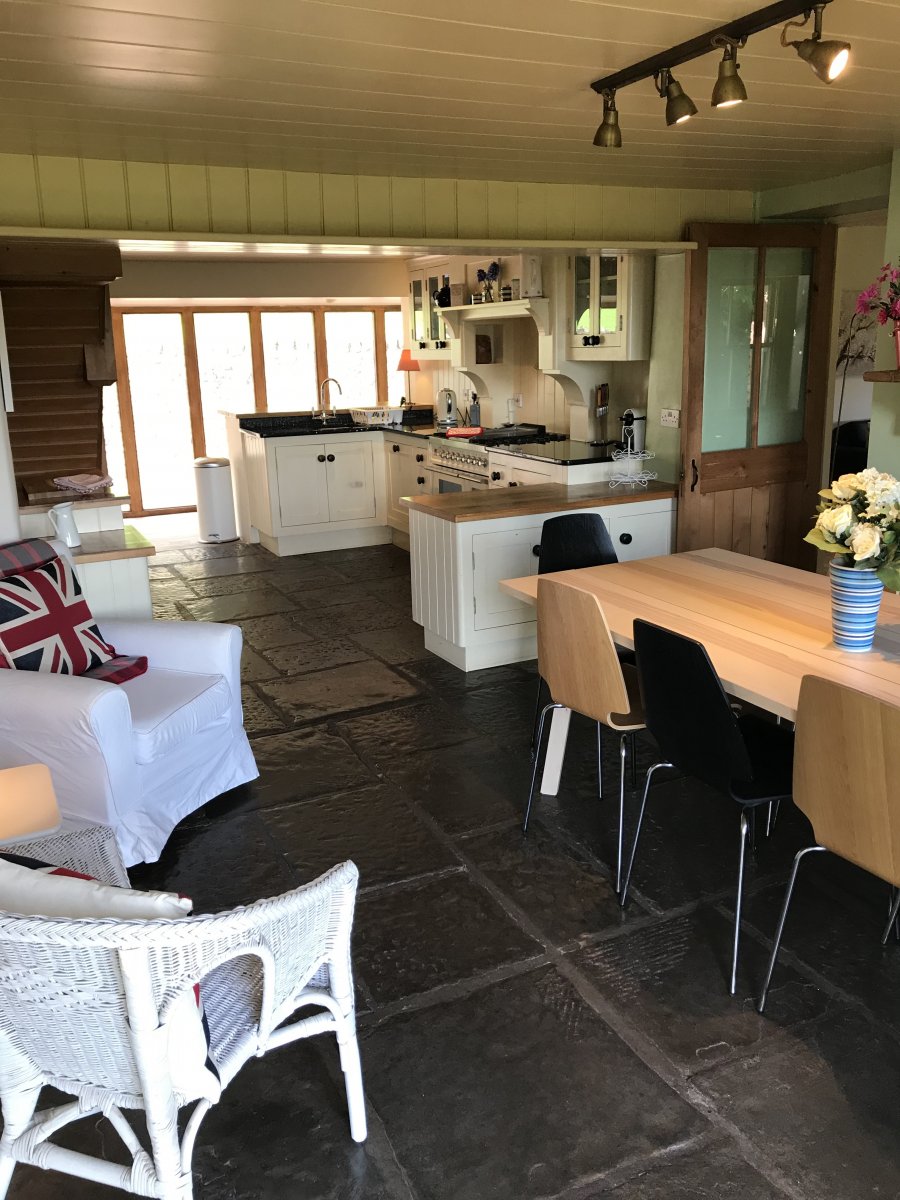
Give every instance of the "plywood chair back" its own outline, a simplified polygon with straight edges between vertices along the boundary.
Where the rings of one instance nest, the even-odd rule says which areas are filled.
[[[541,676],[546,680],[553,700],[593,720],[608,723],[612,714],[628,714],[630,703],[621,667],[607,622],[598,598],[572,584],[558,579],[539,578],[537,590],[537,615],[538,665]]]
[[[793,783],[794,801],[811,823],[818,843],[891,884],[900,886],[900,708],[829,680],[805,675],[801,684],[796,731]]]

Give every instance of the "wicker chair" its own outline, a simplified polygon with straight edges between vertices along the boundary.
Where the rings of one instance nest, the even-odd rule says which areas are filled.
[[[57,1170],[143,1196],[182,1200],[193,1197],[191,1159],[197,1131],[212,1101],[175,1092],[168,1072],[166,1020],[174,999],[199,981],[210,1029],[210,1053],[225,1088],[247,1060],[293,1041],[327,1031],[336,1034],[345,1080],[352,1138],[358,1142],[366,1139],[366,1114],[355,1026],[350,940],[358,874],[350,861],[292,892],[217,915],[153,921],[67,920],[0,914],[0,1093],[4,1122],[0,1148],[0,1200],[6,1196],[16,1162]],[[102,827],[17,842],[11,849],[92,874],[104,882],[129,886],[111,831]],[[108,1118],[132,1157],[132,1166],[122,1166],[54,1145],[50,1137],[69,1122],[100,1114]],[[72,1103],[36,1112],[40,1090],[46,1084],[76,1097]],[[148,1154],[121,1110],[144,1109],[151,1150]],[[178,1109],[196,1101],[179,1142]],[[320,1011],[285,1025],[298,1009],[315,1005]]]

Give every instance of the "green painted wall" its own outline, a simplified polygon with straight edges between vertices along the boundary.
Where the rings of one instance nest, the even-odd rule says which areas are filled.
[[[900,384],[882,384],[874,385],[869,451],[869,465],[900,477]],[[885,241],[884,262],[890,260],[896,263],[900,257],[900,150],[894,152]],[[875,369],[891,369],[897,367],[893,341],[887,331],[881,331],[878,336]]]
[[[85,229],[111,232],[359,237],[439,240],[444,238],[603,239],[672,240],[682,238],[684,224],[691,220],[752,221],[755,201],[750,191],[673,189],[317,174],[241,168],[0,154],[0,226],[8,231]]]

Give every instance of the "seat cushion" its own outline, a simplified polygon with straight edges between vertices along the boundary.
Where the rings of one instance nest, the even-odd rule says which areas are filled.
[[[146,765],[167,754],[170,750],[228,713],[232,703],[231,689],[222,675],[205,675],[151,668],[144,674],[121,685],[128,698],[132,716],[134,757],[137,764]]]

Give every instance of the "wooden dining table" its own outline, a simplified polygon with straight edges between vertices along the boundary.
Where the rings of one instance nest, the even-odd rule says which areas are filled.
[[[828,678],[900,706],[900,595],[884,593],[873,650],[863,653],[846,652],[834,647],[830,622],[830,580],[825,576],[720,549],[709,549],[564,572],[546,577],[565,580],[598,596],[616,643],[633,648],[633,622],[638,617],[703,642],[727,692],[785,719],[795,720],[801,680],[805,674]],[[551,728],[541,790],[547,794],[557,794],[570,713],[557,709]],[[536,604],[538,575],[502,581],[501,587],[521,600]]]

